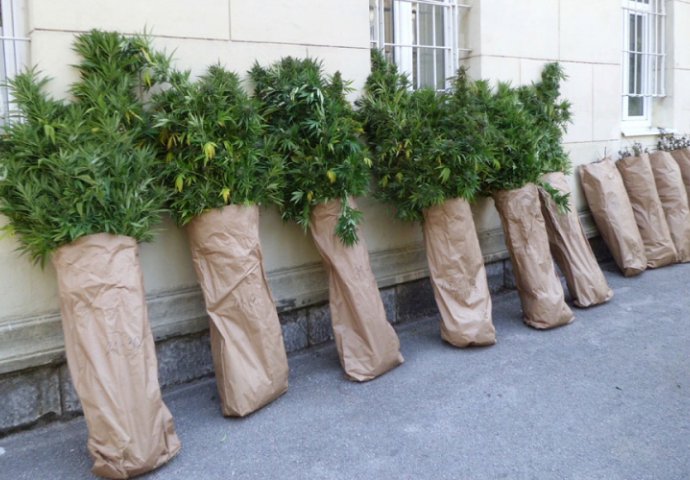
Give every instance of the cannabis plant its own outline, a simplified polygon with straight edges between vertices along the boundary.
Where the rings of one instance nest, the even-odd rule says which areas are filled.
[[[538,145],[538,160],[542,164],[542,173],[561,172],[568,174],[571,170],[571,164],[569,158],[562,145],[563,137],[568,124],[571,120],[571,104],[566,100],[559,100],[561,82],[567,78],[560,63],[554,62],[545,65],[542,71],[540,81],[528,86],[523,86],[518,89],[518,93],[523,104],[533,119],[534,127],[540,130],[541,136]]]
[[[349,89],[339,72],[329,78],[325,77],[321,63],[312,59],[299,59],[287,57],[268,67],[255,64],[250,72],[255,88],[256,95],[261,102],[260,110],[267,122],[269,138],[284,161],[285,185],[283,189],[282,215],[284,219],[294,220],[306,230],[309,226],[312,209],[315,205],[334,199],[342,199],[342,210],[335,232],[346,246],[357,242],[357,230],[362,214],[349,206],[346,198],[363,194],[368,186],[370,162],[365,146],[359,138],[362,128],[345,96]]]
[[[477,92],[482,100],[489,123],[488,136],[494,168],[487,172],[483,179],[483,190],[488,193],[500,190],[511,190],[520,188],[529,183],[536,183],[543,170],[538,155],[538,146],[543,134],[533,123],[532,117],[521,101],[517,90],[505,82],[499,82],[492,92],[487,81],[477,81]]]
[[[498,82],[493,91],[485,81],[477,81],[477,91],[481,98],[488,118],[489,126],[486,133],[492,158],[491,168],[483,173],[482,190],[488,194],[496,191],[518,189],[530,183],[538,184],[548,192],[560,210],[568,211],[568,194],[564,194],[539,179],[544,172],[544,164],[540,157],[540,145],[548,133],[541,129],[528,109],[520,98],[520,90],[512,87],[507,82]]]
[[[634,142],[631,146],[627,146],[622,148],[618,153],[620,159],[623,159],[629,157],[642,155],[644,153],[649,153],[649,149],[642,144],[643,143],[638,142]]]
[[[144,139],[150,128],[139,95],[154,84],[154,77],[165,70],[168,58],[152,50],[149,39],[143,36],[127,37],[117,33],[93,31],[77,37],[74,49],[83,57],[78,67],[80,80],[73,85],[74,102],[66,103],[49,98],[43,90],[48,81],[33,70],[18,75],[9,85],[18,108],[0,139],[0,212],[10,220],[5,230],[18,236],[21,249],[34,260],[43,262],[52,250],[86,235],[97,233],[110,233],[130,236],[138,240],[151,239],[151,226],[158,221],[164,196],[161,189],[154,185],[155,151],[145,145]]]
[[[170,208],[178,224],[185,225],[193,218],[210,209],[222,207],[229,204],[258,204],[268,201],[280,204],[282,188],[282,161],[263,145],[265,126],[255,103],[242,89],[238,76],[218,65],[213,65],[196,81],[191,81],[189,72],[175,72],[170,75],[170,88],[154,96],[155,126],[158,131],[158,140],[165,159],[163,163],[163,180],[170,194]]]
[[[379,50],[372,50],[372,71],[367,80],[363,97],[358,102],[359,110],[374,159],[373,168],[377,183],[377,197],[395,205],[398,217],[404,220],[422,220],[422,210],[442,203],[448,199],[460,197],[471,201],[479,188],[478,166],[481,162],[474,148],[474,134],[479,133],[456,128],[453,119],[463,116],[451,109],[458,105],[446,95],[430,89],[411,91],[408,78],[399,72],[394,64],[387,62]]]
[[[659,139],[657,145],[658,150],[665,151],[672,151],[686,148],[690,147],[690,138],[686,135],[678,136],[670,132],[665,131],[661,130]]]

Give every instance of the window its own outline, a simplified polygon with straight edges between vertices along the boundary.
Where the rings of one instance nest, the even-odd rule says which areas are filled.
[[[0,0],[0,124],[8,122],[12,105],[12,98],[5,84],[25,67],[28,56],[28,38],[24,37],[26,29],[24,22],[25,17],[24,0]]]
[[[458,67],[459,53],[468,49],[459,48],[460,10],[469,7],[458,3],[458,0],[370,0],[370,22],[372,47],[381,49],[398,66],[401,71],[408,74],[414,88],[427,87],[442,89],[448,87],[448,79],[454,75]]]
[[[661,97],[665,95],[665,15],[664,0],[623,0],[623,57],[622,61],[623,77],[623,120],[629,125],[647,128],[651,126],[652,103],[653,97]]]

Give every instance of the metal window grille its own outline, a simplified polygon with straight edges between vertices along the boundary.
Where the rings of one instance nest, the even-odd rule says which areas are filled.
[[[468,53],[470,49],[460,47],[460,29],[461,13],[470,7],[461,3],[457,0],[370,0],[370,31],[372,48],[381,49],[389,59],[396,63],[401,71],[408,74],[414,88],[427,87],[442,89],[448,87],[448,79],[454,75],[459,65],[459,56],[461,52]]]
[[[666,51],[665,32],[665,0],[623,0],[623,28],[624,34],[623,63],[623,95],[628,98],[661,97],[666,96],[665,83]]]
[[[28,38],[24,36],[26,31],[25,24],[25,4],[23,0],[0,0],[0,123],[10,122],[10,116],[13,109],[13,101],[6,85],[7,81],[12,78],[26,67],[28,56]]]

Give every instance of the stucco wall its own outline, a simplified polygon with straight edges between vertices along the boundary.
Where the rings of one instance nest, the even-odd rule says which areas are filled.
[[[467,60],[472,76],[525,84],[537,80],[544,62],[560,61],[569,77],[562,87],[563,96],[572,102],[573,121],[565,137],[565,143],[575,166],[599,159],[606,153],[615,156],[620,148],[638,141],[651,147],[655,145],[655,137],[647,135],[624,137],[621,110],[622,0],[533,0],[529,2],[516,2],[508,0],[472,0],[467,24],[472,51]],[[653,107],[653,126],[684,132],[690,131],[690,69],[690,2],[686,0],[667,0],[667,87],[670,94],[667,98],[655,100]],[[586,205],[575,178],[570,177],[577,207],[582,210]]]
[[[246,0],[119,0],[28,0],[31,59],[43,73],[54,78],[49,87],[54,96],[63,97],[75,76],[71,64],[77,60],[70,47],[75,34],[92,28],[115,29],[128,33],[141,32],[145,27],[155,38],[156,45],[173,53],[178,66],[198,73],[215,61],[243,74],[255,60],[265,64],[286,55],[319,57],[329,72],[339,69],[359,90],[369,71],[369,21],[367,0],[265,0],[257,3]],[[534,0],[526,3],[507,0],[469,0],[471,8],[463,19],[465,42],[472,50],[466,61],[473,76],[511,81],[518,85],[537,79],[544,62],[561,60],[569,77],[562,91],[573,104],[574,121],[565,139],[575,165],[594,161],[605,152],[616,153],[621,143],[621,0]],[[61,339],[54,271],[49,264],[44,271],[15,254],[16,243],[11,239],[1,239],[0,252],[0,372],[50,361],[61,354]],[[151,301],[154,330],[159,337],[200,330],[205,323],[184,234],[166,220],[154,243],[141,246],[147,292]],[[309,237],[293,224],[283,224],[274,208],[262,209],[261,236],[272,288],[281,309],[325,299],[325,292],[318,256]],[[389,208],[366,197],[359,202],[365,213],[364,236],[372,253],[372,263],[380,283],[385,286],[426,275],[420,228],[393,220]],[[660,101],[659,115],[680,131],[690,130],[690,8],[688,0],[667,1],[671,18],[669,33],[675,46],[669,61],[669,84],[673,96]],[[505,255],[498,217],[489,199],[476,204],[474,211],[484,253],[490,259]],[[578,208],[585,206],[579,190],[573,181]]]

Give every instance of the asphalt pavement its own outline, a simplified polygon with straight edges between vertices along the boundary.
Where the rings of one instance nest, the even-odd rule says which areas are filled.
[[[437,318],[422,318],[398,327],[405,364],[368,384],[351,383],[342,376],[333,344],[290,356],[290,389],[282,398],[245,419],[222,418],[212,378],[167,391],[165,400],[173,414],[183,447],[177,458],[155,472],[138,478],[149,480],[280,479],[472,479],[690,480],[690,263],[652,270],[634,278],[623,278],[611,263],[603,267],[615,295],[608,304],[588,309],[575,309],[575,323],[552,331],[537,331],[522,324],[517,291],[506,291],[494,296],[494,319],[499,343],[488,348],[456,349],[441,342]],[[86,450],[86,425],[79,418],[0,438],[0,480],[89,479],[91,462]]]

